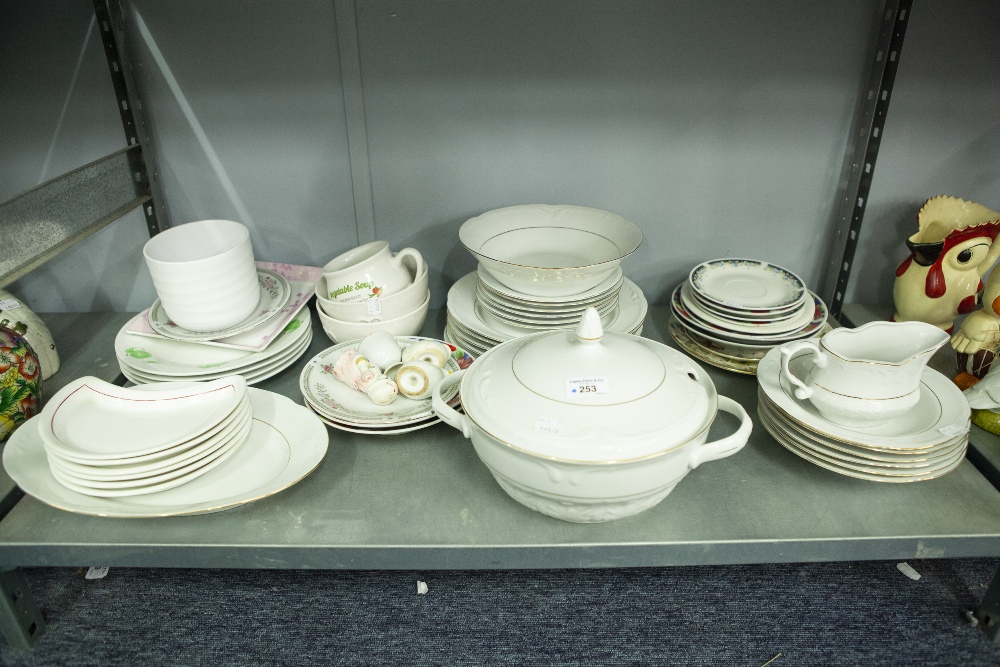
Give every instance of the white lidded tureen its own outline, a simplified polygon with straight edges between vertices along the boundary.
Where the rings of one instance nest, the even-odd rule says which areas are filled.
[[[588,308],[575,332],[549,331],[514,339],[489,350],[470,367],[449,376],[435,390],[432,406],[441,419],[471,439],[478,455],[504,490],[517,501],[546,515],[573,522],[602,522],[634,515],[659,503],[688,472],[703,462],[732,455],[745,445],[753,424],[743,407],[731,399],[719,396],[709,376],[688,357],[661,343],[634,336],[602,331],[598,311]],[[710,427],[719,409],[737,416],[741,423],[735,434],[706,444]],[[464,415],[445,404],[440,395],[460,381]]]

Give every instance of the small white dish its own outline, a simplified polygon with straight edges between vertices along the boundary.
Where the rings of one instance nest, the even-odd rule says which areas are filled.
[[[247,391],[245,381],[240,376],[231,376],[196,386],[153,393],[115,386],[95,377],[88,376],[72,382],[55,394],[40,414],[40,434],[47,448],[65,458],[83,463],[97,461],[129,463],[137,457],[158,453],[165,453],[174,448],[186,448],[192,440],[201,437],[234,411]]]
[[[259,296],[256,307],[245,318],[230,326],[213,330],[191,330],[176,323],[168,316],[159,298],[150,308],[147,316],[150,327],[158,333],[170,339],[196,342],[224,338],[249,331],[263,324],[278,314],[287,303],[291,295],[290,285],[287,279],[275,272],[265,269],[256,269]]]
[[[689,283],[699,295],[711,301],[731,309],[774,309],[793,305],[806,298],[805,284],[798,276],[784,268],[758,260],[731,258],[723,258],[705,262],[694,267],[689,274]]]
[[[814,311],[813,304],[808,301],[804,301],[793,311],[791,317],[776,322],[756,320],[741,320],[721,317],[701,307],[693,297],[693,291],[689,283],[685,282],[680,285],[680,300],[692,315],[710,326],[715,326],[732,333],[756,336],[761,335],[787,335],[795,332],[807,326],[813,317]]]
[[[671,300],[671,309],[673,314],[685,323],[688,327],[706,335],[740,344],[763,345],[776,345],[795,340],[811,338],[824,327],[828,318],[828,311],[826,305],[818,296],[811,292],[813,309],[811,315],[811,320],[796,330],[782,334],[759,334],[734,332],[701,320],[688,310],[680,297],[682,285],[679,285],[673,292]]]
[[[51,475],[38,429],[39,419],[29,420],[11,436],[3,453],[4,469],[25,493],[48,505],[71,512],[97,516],[123,518],[146,518],[201,514],[223,510],[258,500],[282,491],[303,479],[320,464],[327,451],[329,435],[325,426],[312,411],[282,396],[257,389],[249,389],[253,419],[250,435],[236,453],[216,468],[194,480],[172,489],[142,496],[123,498],[96,498],[67,489]]]

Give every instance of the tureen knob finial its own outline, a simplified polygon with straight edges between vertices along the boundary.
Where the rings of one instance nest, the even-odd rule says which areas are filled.
[[[588,307],[585,311],[576,330],[576,335],[581,342],[595,342],[600,340],[603,336],[603,329],[598,311],[593,307]]]

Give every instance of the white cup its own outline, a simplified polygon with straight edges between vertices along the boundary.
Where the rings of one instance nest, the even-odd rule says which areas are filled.
[[[259,303],[260,291],[249,231],[241,223],[225,220],[202,220],[172,227],[151,238],[144,246],[143,253],[162,307],[171,321],[184,328],[198,332],[218,331],[239,323],[251,315]]]
[[[413,275],[419,274],[424,265],[424,261],[418,250],[411,248],[406,248],[394,254],[390,252],[389,245],[387,241],[376,241],[355,248],[333,259],[322,268],[327,287],[327,297],[332,300],[343,302],[357,302],[364,301],[374,296],[379,297],[392,294],[413,283]],[[410,257],[417,266],[412,275],[403,264],[404,259]]]
[[[394,335],[387,331],[375,331],[364,338],[359,347],[360,352],[383,371],[393,364],[401,361],[402,349],[397,342]]]

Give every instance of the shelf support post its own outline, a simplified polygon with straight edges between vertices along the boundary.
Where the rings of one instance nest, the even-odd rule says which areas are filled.
[[[114,22],[110,9],[110,0],[93,0],[96,19],[107,59],[128,146],[139,145],[139,150],[130,154],[132,171],[135,176],[137,186],[142,186],[151,197],[142,207],[150,237],[156,235],[161,229],[157,216],[156,202],[162,201],[155,177],[155,171],[151,174],[147,166],[147,158],[145,150],[149,145],[148,136],[140,138],[139,133],[140,129],[144,130],[141,114],[141,106],[136,96],[130,94],[128,62],[121,56],[123,49],[119,47],[119,42],[124,43],[124,18],[120,19],[119,23]],[[119,16],[123,15],[118,6]]]
[[[45,629],[45,621],[32,595],[27,581],[20,569],[0,569],[0,594],[3,598],[0,602],[0,629],[11,646],[18,649],[30,649]]]
[[[883,8],[881,26],[860,116],[848,147],[849,162],[845,165],[844,176],[840,190],[839,208],[830,255],[831,260],[826,272],[823,296],[834,319],[840,318],[855,253],[859,238],[896,72],[913,0],[887,0]]]

